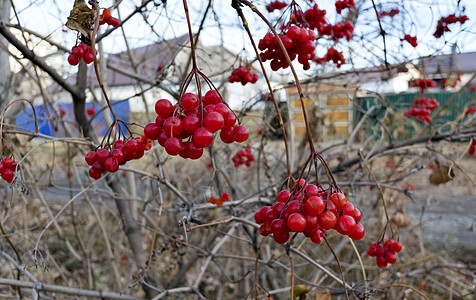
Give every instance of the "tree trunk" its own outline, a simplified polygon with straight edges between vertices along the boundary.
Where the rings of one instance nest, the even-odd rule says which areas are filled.
[[[10,88],[10,82],[12,77],[10,67],[9,60],[9,56],[7,52],[0,49],[0,108],[4,108],[3,107],[7,101],[8,96]],[[10,0],[0,0],[0,22],[9,22],[11,6],[10,4]],[[8,46],[8,42],[4,37],[0,35],[0,40],[2,44]]]

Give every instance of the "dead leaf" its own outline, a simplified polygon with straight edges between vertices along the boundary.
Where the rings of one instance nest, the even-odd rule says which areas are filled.
[[[432,171],[432,172],[429,177],[429,180],[431,184],[436,185],[442,184],[447,182],[453,179],[455,175],[453,170],[452,168],[450,172],[450,166],[446,165],[437,165]]]
[[[391,220],[397,227],[402,228],[409,227],[407,226],[411,225],[411,221],[409,217],[402,211],[398,211],[396,214],[392,215]]]
[[[94,11],[88,7],[84,1],[75,0],[74,6],[70,13],[67,21],[65,25],[72,30],[77,31],[82,34],[83,40],[89,46],[91,42],[91,36],[94,24]]]

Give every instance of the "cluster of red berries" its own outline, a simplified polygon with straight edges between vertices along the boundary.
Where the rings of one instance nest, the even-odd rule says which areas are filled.
[[[326,55],[322,58],[315,58],[314,61],[319,64],[324,64],[322,63],[331,61],[336,64],[336,67],[339,68],[344,64],[345,64],[345,58],[343,57],[343,53],[338,51],[332,47],[330,48],[329,48]]]
[[[406,34],[403,39],[400,39],[400,41],[407,41],[411,46],[416,47],[418,45],[417,41],[417,37],[415,36],[411,36],[407,34]]]
[[[316,36],[314,32],[305,28],[301,28],[293,25],[289,27],[285,33],[279,34],[279,36],[288,54],[291,61],[294,61],[298,56],[298,62],[303,65],[303,69],[306,70],[310,69],[310,62],[315,56],[315,48],[314,41],[316,40]],[[281,68],[286,69],[289,65],[284,54],[280,47],[276,38],[272,33],[267,33],[264,38],[260,40],[258,46],[259,50],[264,51],[259,55],[263,61],[271,60],[270,66],[273,71],[277,71]]]
[[[325,20],[326,10],[323,10],[319,9],[317,4],[314,4],[314,6],[306,11],[304,13],[304,17],[305,21],[300,18],[298,18],[299,23],[307,23],[308,28],[312,30],[317,29],[317,30],[320,35],[324,35],[324,28],[328,25],[326,19]]]
[[[360,221],[362,217],[361,212],[351,203],[346,201],[345,195],[340,192],[331,192],[328,190],[323,190],[313,184],[307,184],[303,178],[294,183],[292,191],[284,190],[278,193],[276,201],[270,206],[263,206],[254,216],[256,222],[261,225],[259,231],[261,235],[266,236],[273,233],[273,238],[277,243],[282,244],[286,243],[290,236],[290,232],[301,232],[313,242],[319,244],[322,240],[326,231],[331,229],[335,229],[341,234],[346,235],[355,240],[359,240],[363,238],[365,234],[365,230]]]
[[[475,92],[476,90],[476,84],[474,84],[470,86],[470,90],[471,92]]]
[[[431,88],[435,88],[437,85],[438,84],[434,81],[430,79],[423,78],[417,80],[412,83],[411,87],[419,87],[421,92],[424,92],[426,89]]]
[[[143,137],[128,140],[125,144],[123,140],[117,140],[113,145],[111,151],[101,148],[96,151],[89,152],[85,157],[86,163],[91,167],[89,171],[89,176],[94,179],[99,179],[103,173],[108,172],[114,173],[119,169],[119,165],[124,165],[127,161],[138,159],[143,156],[145,151],[151,149],[151,142],[146,137],[142,136]]]
[[[4,157],[0,162],[0,172],[1,178],[8,182],[8,183],[12,183],[13,179],[14,179],[17,162],[9,157]]]
[[[465,112],[465,116],[468,116],[470,114],[476,113],[476,107],[474,106],[471,106],[467,107],[467,108]]]
[[[284,2],[283,2],[276,0],[271,2],[267,5],[266,6],[267,11],[271,13],[272,12],[275,10],[280,10],[286,7],[288,5]]]
[[[158,100],[155,105],[155,110],[158,116],[155,121],[146,125],[144,129],[144,135],[151,140],[157,140],[160,145],[165,148],[166,152],[170,155],[179,155],[184,158],[199,159],[203,154],[203,149],[210,146],[214,140],[214,133],[220,131],[220,137],[223,142],[228,144],[235,142],[241,143],[247,140],[249,136],[249,131],[245,126],[236,124],[237,120],[235,115],[222,100],[218,92],[214,90],[210,90],[200,99],[196,94],[190,93],[184,94],[178,104],[174,106],[169,100],[165,99]]]
[[[227,201],[229,201],[229,193],[225,192],[223,192],[220,198],[216,198],[213,196],[209,198],[209,202],[218,206],[219,207],[223,206],[223,203]]]
[[[400,11],[399,9],[392,9],[389,11],[383,11],[379,12],[379,17],[381,18],[386,16],[393,17],[401,12]]]
[[[249,83],[253,84],[257,82],[258,78],[257,74],[251,72],[251,69],[244,66],[239,66],[238,68],[234,69],[228,79],[228,82],[232,83],[236,82],[240,82],[243,86]]]
[[[442,88],[447,89],[445,88],[452,87],[450,88],[455,88],[458,83],[461,82],[461,74],[459,74],[455,77],[443,78],[440,80]]]
[[[387,268],[388,263],[393,264],[396,262],[396,254],[402,250],[402,244],[396,241],[392,240],[386,240],[383,245],[377,242],[373,244],[367,249],[367,253],[369,256],[376,257],[376,261],[379,268]]]
[[[245,165],[248,167],[250,167],[251,163],[252,162],[256,159],[255,158],[251,151],[251,148],[246,148],[246,149],[238,151],[233,157],[232,160],[234,164],[234,167],[237,168],[241,165]]]
[[[92,48],[83,43],[73,47],[71,53],[68,57],[68,63],[73,66],[74,66],[78,65],[80,60],[83,59],[83,61],[87,64],[88,64],[92,63],[94,59],[93,52]]]
[[[425,108],[432,111],[436,109],[440,106],[439,102],[435,99],[434,98],[420,97],[422,98],[418,98],[412,101],[412,106],[415,107],[421,108]]]
[[[432,119],[429,115],[432,113],[429,109],[425,108],[414,107],[404,112],[404,116],[410,118],[414,118],[419,122],[421,123],[426,122],[430,125],[432,123]]]
[[[354,0],[339,0],[335,2],[336,10],[338,14],[341,14],[342,10],[346,8],[351,8],[355,6]]]
[[[102,25],[107,23],[109,25],[114,27],[118,27],[120,23],[118,19],[114,17],[111,16],[111,11],[108,9],[104,9],[101,15],[100,14],[100,19],[99,24]]]
[[[441,17],[437,24],[436,30],[435,31],[433,35],[434,37],[439,38],[443,36],[444,32],[449,32],[451,31],[447,25],[459,22],[463,25],[469,18],[465,15],[463,15],[458,17],[457,18],[455,14],[452,14],[445,17]]]

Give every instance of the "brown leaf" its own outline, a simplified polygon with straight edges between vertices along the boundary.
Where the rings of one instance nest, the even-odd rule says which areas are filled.
[[[77,31],[82,34],[85,43],[89,45],[91,40],[91,35],[94,23],[94,11],[87,6],[84,1],[80,1],[76,0],[65,25],[72,30]]]
[[[450,167],[447,165],[437,165],[433,170],[429,177],[429,180],[431,184],[436,185],[442,184],[447,182],[453,179],[455,175],[453,170],[452,168],[450,172]]]

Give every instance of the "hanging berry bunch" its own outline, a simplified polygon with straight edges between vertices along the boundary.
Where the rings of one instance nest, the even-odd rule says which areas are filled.
[[[267,11],[271,13],[272,12],[275,10],[281,10],[287,6],[287,4],[286,3],[281,1],[275,0],[276,1],[272,1],[267,5],[266,6]]]
[[[78,45],[73,47],[71,53],[68,57],[68,63],[73,66],[78,65],[80,60],[83,59],[83,61],[87,64],[88,64],[92,63],[94,59],[93,52],[92,48],[83,43],[81,43]]]
[[[251,148],[246,148],[246,149],[238,151],[233,157],[232,160],[234,164],[234,167],[237,168],[241,165],[245,165],[248,167],[250,167],[252,162],[256,159],[255,158],[251,151]]]
[[[223,192],[220,198],[217,198],[213,196],[209,198],[209,202],[212,204],[214,204],[219,207],[223,206],[223,203],[227,201],[229,201],[229,193],[225,192]]]
[[[473,140],[470,145],[468,152],[468,155],[474,155],[476,151],[476,140]]]
[[[400,11],[399,9],[392,9],[388,11],[380,11],[379,14],[379,18],[382,18],[388,16],[392,18],[401,12]]]
[[[111,11],[108,9],[104,9],[100,17],[99,25],[107,24],[114,27],[118,27],[120,23],[119,24],[119,20],[116,18],[111,16]]]
[[[420,88],[420,91],[423,92],[429,88],[434,88],[437,86],[436,82],[430,79],[423,78],[417,80],[412,83],[411,87],[416,87]]]
[[[251,72],[251,68],[248,68],[244,66],[239,66],[238,68],[234,69],[228,79],[228,82],[232,83],[236,82],[240,82],[243,86],[249,83],[253,84],[257,82],[258,78],[257,74]]]
[[[144,129],[144,135],[151,140],[157,140],[159,144],[165,148],[166,152],[170,155],[179,155],[184,158],[199,159],[203,154],[203,149],[210,146],[214,140],[214,133],[220,132],[220,138],[224,143],[243,142],[247,140],[249,135],[248,129],[244,126],[237,124],[237,119],[235,115],[222,100],[222,98],[216,90],[209,90],[202,98],[193,93],[187,93],[183,95],[178,104],[174,106],[168,99],[161,99],[156,102],[155,106],[155,110],[158,115],[155,122],[147,124]]]
[[[382,243],[377,242],[373,244],[367,249],[367,253],[369,256],[376,257],[376,262],[378,267],[382,268],[386,268],[388,264],[394,264],[396,261],[396,254],[402,250],[402,244],[391,239],[385,241],[382,246]]]
[[[341,14],[342,10],[347,8],[351,8],[355,6],[354,0],[339,0],[335,2],[335,4],[336,10],[338,14]]]
[[[13,179],[14,179],[17,166],[17,162],[14,160],[8,157],[4,157],[0,162],[0,174],[2,179],[9,183],[12,183]]]
[[[436,29],[433,35],[435,38],[439,38],[443,36],[444,32],[449,32],[451,31],[448,26],[448,25],[453,24],[458,22],[462,24],[463,24],[470,19],[465,15],[463,15],[458,17],[457,18],[455,14],[452,14],[445,17],[441,17],[438,22],[437,25]]]
[[[475,114],[476,112],[476,106],[469,106],[465,111],[465,116],[467,116],[471,114]]]

